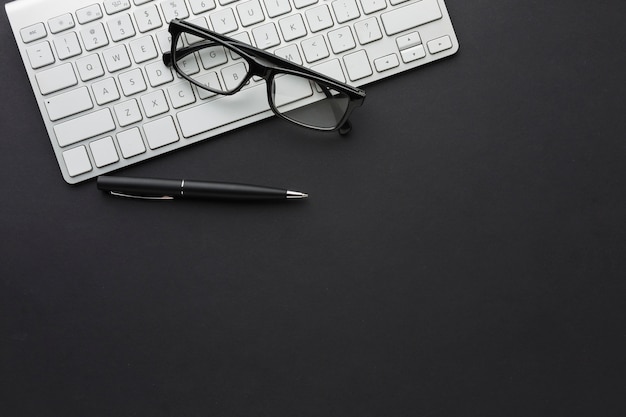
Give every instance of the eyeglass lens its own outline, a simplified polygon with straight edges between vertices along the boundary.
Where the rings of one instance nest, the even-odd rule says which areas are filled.
[[[271,94],[268,98],[274,106],[275,111],[287,119],[299,124],[315,128],[330,130],[336,128],[347,112],[351,100],[348,96],[320,82],[298,75],[279,73],[269,81]],[[202,99],[218,94],[229,93],[239,88],[246,79],[249,71],[249,63],[233,50],[186,33],[184,37],[188,45],[192,46],[194,52],[190,53],[190,48],[182,49],[182,42],[178,42],[179,47],[174,57],[178,70],[188,78],[201,85],[212,92],[198,90]]]

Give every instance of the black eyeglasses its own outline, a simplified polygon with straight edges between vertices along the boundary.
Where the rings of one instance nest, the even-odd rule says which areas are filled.
[[[178,74],[198,87],[216,94],[227,95],[235,94],[248,84],[253,76],[262,77],[266,82],[269,106],[275,114],[298,125],[314,129],[328,131],[338,130],[342,135],[347,133],[352,129],[348,119],[353,110],[362,105],[366,94],[363,90],[351,86],[260,49],[185,21],[175,19],[170,22],[169,31],[172,36],[171,45],[171,52],[163,54],[163,61],[168,66],[173,66]]]

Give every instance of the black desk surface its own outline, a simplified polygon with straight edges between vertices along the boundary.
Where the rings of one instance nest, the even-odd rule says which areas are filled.
[[[4,13],[0,13],[1,132],[0,167],[2,180],[0,290],[0,416],[357,416],[623,416],[626,412],[626,235],[626,106],[624,1],[582,1],[446,0],[462,47],[454,57],[368,87],[367,103],[353,115],[354,132],[348,139],[314,133],[272,119],[125,170],[124,175],[201,178],[288,186],[311,193],[310,201],[282,204],[241,204],[196,202],[150,203],[111,198],[97,191],[94,181],[73,187],[64,183],[57,167]]]

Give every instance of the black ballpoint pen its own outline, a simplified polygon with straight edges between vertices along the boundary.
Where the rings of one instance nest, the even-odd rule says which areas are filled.
[[[116,196],[145,199],[175,199],[179,198],[210,199],[249,200],[287,199],[300,199],[307,198],[308,194],[301,192],[262,186],[230,183],[190,180],[143,178],[112,176],[99,176],[97,180],[98,189],[108,192],[112,195]]]

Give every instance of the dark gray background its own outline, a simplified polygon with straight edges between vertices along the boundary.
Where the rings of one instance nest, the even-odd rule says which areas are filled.
[[[284,204],[243,204],[194,202],[152,203],[114,199],[97,191],[94,181],[71,187],[62,181],[4,13],[0,13],[1,134],[0,173],[3,182],[0,209],[0,414],[4,416],[342,416],[623,416],[626,412],[625,222],[626,206],[625,3],[621,1],[446,0],[462,47],[454,57],[367,87],[368,99],[352,118],[354,129],[349,139],[309,132],[275,118],[122,171],[124,175],[195,178],[282,185],[311,193],[309,201]]]

